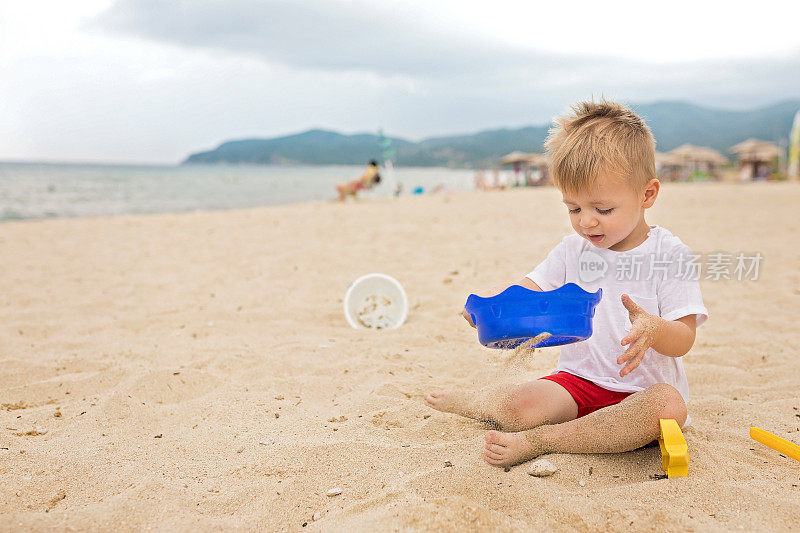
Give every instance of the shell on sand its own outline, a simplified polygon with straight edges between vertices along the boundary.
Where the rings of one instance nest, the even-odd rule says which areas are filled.
[[[557,467],[547,460],[545,459],[539,459],[531,464],[528,472],[530,476],[541,477],[545,477],[553,475],[557,471]]]

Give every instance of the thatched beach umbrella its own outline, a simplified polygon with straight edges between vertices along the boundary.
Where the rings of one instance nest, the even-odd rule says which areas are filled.
[[[656,172],[659,179],[670,181],[675,181],[679,179],[681,174],[682,160],[673,154],[656,151],[655,154],[655,160]]]
[[[752,138],[746,140],[731,147],[729,151],[737,155],[740,163],[749,162],[770,162],[781,155],[782,149],[776,144],[772,142]]]
[[[716,150],[708,147],[695,146],[690,144],[685,144],[671,151],[668,153],[678,160],[684,163],[707,163],[711,165],[723,165],[728,163],[728,159]]]
[[[738,156],[738,164],[740,171],[740,179],[744,180],[755,179],[770,179],[771,174],[777,169],[775,162],[782,154],[782,149],[776,144],[771,142],[753,138],[750,138],[730,148],[729,151]]]
[[[540,167],[539,175],[546,175],[546,169],[541,169],[542,165],[546,167],[548,163],[548,159],[544,155],[533,153],[524,153],[517,150],[502,157],[499,161],[500,165],[513,165],[516,184],[530,184],[532,168]]]
[[[704,152],[708,162],[712,164],[722,166],[728,164],[729,162],[728,158],[718,151],[711,148],[704,148]]]
[[[666,153],[657,151],[655,153],[655,161],[656,165],[663,166],[679,166],[682,160],[678,157],[670,153]]]
[[[532,154],[525,153],[518,151],[514,151],[500,158],[500,164],[502,165],[522,163],[527,163],[529,158]]]
[[[717,167],[727,164],[728,160],[719,152],[711,148],[685,144],[665,154],[676,169],[671,173],[674,178],[680,180],[718,178]]]
[[[548,168],[550,163],[550,159],[548,156],[536,153],[528,154],[526,174],[526,183],[529,185],[541,185],[547,183],[549,178]]]
[[[527,163],[531,166],[544,166],[549,164],[549,158],[544,155],[536,153],[527,154]]]

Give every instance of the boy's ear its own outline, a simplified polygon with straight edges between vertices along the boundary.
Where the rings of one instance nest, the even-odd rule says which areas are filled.
[[[644,190],[644,197],[642,205],[645,208],[650,208],[654,204],[659,192],[660,188],[660,181],[656,178],[654,178],[649,181]]]

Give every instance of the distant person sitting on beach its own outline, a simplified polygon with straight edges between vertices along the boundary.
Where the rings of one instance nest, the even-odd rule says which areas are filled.
[[[371,189],[375,184],[380,183],[381,178],[379,173],[377,161],[371,160],[368,164],[363,174],[358,178],[349,182],[336,184],[338,195],[337,201],[344,201],[347,196],[357,197],[357,191]]]
[[[589,291],[604,290],[593,320],[593,335],[585,341],[562,346],[556,372],[517,386],[491,385],[481,390],[445,390],[428,393],[425,403],[435,409],[496,424],[502,431],[486,432],[483,454],[486,463],[506,467],[549,453],[615,453],[633,450],[651,443],[660,436],[660,419],[675,419],[680,427],[687,423],[688,382],[681,359],[693,346],[697,327],[708,319],[697,277],[686,265],[692,258],[691,250],[666,228],[647,224],[644,212],[654,205],[660,189],[654,162],[655,139],[642,119],[624,105],[604,101],[577,103],[573,114],[557,119],[546,145],[552,160],[552,177],[561,194],[575,235],[566,236],[535,269],[515,284],[536,291],[550,291],[572,282]],[[485,298],[500,293],[505,286],[479,294]],[[463,317],[474,327],[471,317],[464,310]]]

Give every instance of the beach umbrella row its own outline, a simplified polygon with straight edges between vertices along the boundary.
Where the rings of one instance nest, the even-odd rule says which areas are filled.
[[[655,155],[656,163],[665,166],[681,166],[702,163],[707,163],[713,166],[719,166],[726,165],[729,161],[723,154],[713,148],[684,144],[666,153],[656,151]],[[781,148],[774,143],[753,138],[750,138],[730,148],[730,153],[736,154],[740,162],[751,161],[769,161],[781,155]],[[531,166],[549,165],[549,158],[543,154],[514,151],[501,157],[499,161],[500,165],[517,164],[523,164]]]

